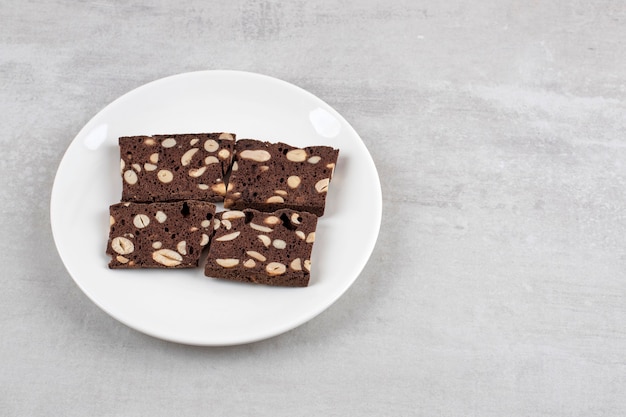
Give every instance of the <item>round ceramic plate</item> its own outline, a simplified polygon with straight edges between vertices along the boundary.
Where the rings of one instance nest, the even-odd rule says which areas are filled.
[[[257,74],[233,71],[203,71],[177,75],[151,82],[120,97],[101,111],[80,131],[67,150],[58,168],[51,196],[51,224],[56,245],[62,260],[75,282],[92,301],[117,320],[137,330],[161,339],[193,345],[232,345],[256,341],[277,335],[301,325],[326,309],[346,291],[362,271],[375,245],[381,221],[382,203],[380,183],[374,163],[362,140],[345,119],[327,104],[307,91],[281,80]],[[327,197],[326,213],[318,223],[313,253],[310,285],[305,288],[283,288],[237,283],[205,277],[202,268],[178,270],[109,270],[105,250],[108,237],[109,205],[119,202],[121,195],[118,136],[233,131],[238,137],[285,142],[295,146],[326,145],[340,149],[340,154]]]

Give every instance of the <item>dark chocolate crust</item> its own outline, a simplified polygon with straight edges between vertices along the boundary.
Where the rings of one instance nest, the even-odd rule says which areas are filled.
[[[214,221],[215,232],[212,239],[205,266],[205,273],[208,277],[219,278],[236,281],[278,286],[305,287],[309,284],[311,263],[311,253],[315,237],[317,217],[311,213],[299,212],[289,209],[282,209],[269,214],[251,209],[240,211],[227,211],[218,213]]]
[[[120,153],[120,169],[123,187],[121,200],[135,202],[152,202],[185,200],[190,199],[215,202],[222,201],[226,192],[224,178],[231,164],[235,141],[235,134],[223,133],[184,134],[119,137]]]
[[[269,212],[284,208],[313,213],[318,216],[322,216],[324,212],[327,192],[339,154],[339,150],[326,146],[313,146],[302,148],[297,148],[281,142],[273,143],[249,139],[241,139],[236,142],[234,160],[224,203],[225,208],[240,210],[248,208]]]
[[[110,222],[109,237],[106,253],[112,257],[108,268],[115,269],[158,268],[189,268],[198,266],[203,247],[207,245],[213,232],[213,220],[215,213],[215,205],[210,202],[184,201],[164,203],[118,203],[110,206]]]

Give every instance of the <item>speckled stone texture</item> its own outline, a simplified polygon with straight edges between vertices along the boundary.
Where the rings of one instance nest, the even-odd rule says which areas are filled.
[[[0,294],[0,414],[10,416],[169,416],[173,415],[304,416],[620,416],[626,414],[626,193],[626,9],[621,1],[554,0],[549,2],[499,1],[367,0],[282,2],[278,0],[89,2],[4,0],[0,8],[0,117],[2,124],[0,171],[2,283]],[[122,94],[149,81],[182,72],[206,69],[237,69],[263,73],[297,84],[328,102],[352,124],[370,150],[381,178],[385,206],[380,237],[372,258],[354,285],[329,310],[293,331],[260,343],[230,348],[196,348],[166,343],[129,329],[100,310],[75,285],[57,254],[49,224],[49,199],[56,169],[70,141],[95,113]]]

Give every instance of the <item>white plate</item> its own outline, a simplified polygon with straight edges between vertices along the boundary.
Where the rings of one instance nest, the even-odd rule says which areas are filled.
[[[67,150],[59,166],[51,196],[51,224],[56,245],[63,262],[76,283],[91,300],[111,316],[134,329],[165,340],[194,345],[233,345],[261,340],[293,329],[324,311],[346,291],[362,271],[375,245],[381,221],[382,203],[380,183],[372,158],[359,136],[340,114],[314,95],[289,83],[259,74],[233,71],[204,71],[177,75],[152,82],[127,93],[104,108],[80,131]],[[279,288],[236,283],[204,277],[202,268],[182,270],[109,270],[105,251],[108,234],[108,207],[122,197],[117,138],[124,135],[213,132],[232,131],[239,137],[286,142],[296,146],[327,145],[340,149],[340,155],[327,198],[326,214],[319,221],[312,257],[312,272],[309,288]]]

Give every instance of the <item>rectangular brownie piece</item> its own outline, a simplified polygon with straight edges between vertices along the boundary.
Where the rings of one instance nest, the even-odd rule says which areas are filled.
[[[205,266],[205,275],[215,278],[277,286],[306,287],[309,281],[311,265],[311,253],[315,237],[317,217],[311,213],[299,212],[289,209],[282,209],[269,214],[251,209],[227,211],[216,214],[214,222],[214,233]]]
[[[149,268],[184,268],[197,267],[202,250],[209,242],[213,229],[213,220],[215,213],[215,205],[210,202],[188,201],[153,203],[118,203],[110,206],[110,221],[109,238],[106,252],[112,258],[109,264],[110,269]]]
[[[223,200],[225,193],[224,176],[230,167],[235,141],[235,134],[223,132],[223,133],[184,134],[119,137],[121,171],[123,187],[121,200],[135,202],[151,202],[185,200],[189,199],[218,202]]]
[[[289,208],[299,211],[307,211],[321,217],[324,212],[327,192],[338,157],[339,150],[326,146],[314,146],[299,148],[283,143],[272,143],[249,139],[241,139],[236,142],[234,160],[224,203],[225,208],[240,210],[246,207],[268,212],[284,208]]]

